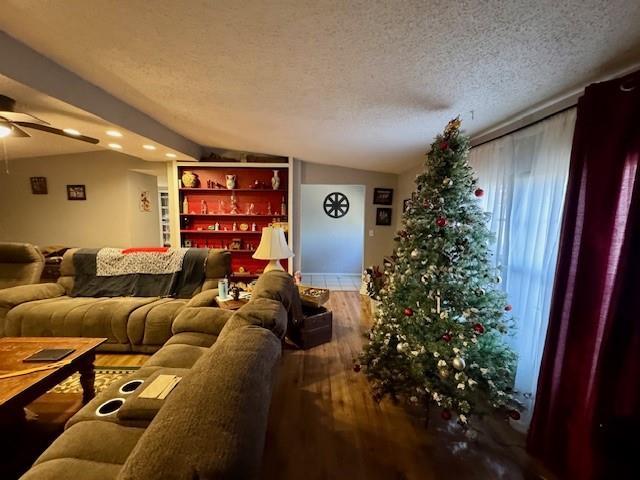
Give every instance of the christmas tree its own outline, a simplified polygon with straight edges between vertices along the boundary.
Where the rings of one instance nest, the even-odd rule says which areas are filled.
[[[467,428],[470,416],[500,409],[514,418],[520,418],[511,394],[516,357],[502,339],[512,326],[505,294],[498,288],[499,272],[492,264],[490,245],[492,236],[487,227],[487,216],[477,202],[484,192],[477,187],[472,168],[468,165],[469,138],[460,132],[460,120],[454,118],[434,141],[427,156],[425,171],[416,178],[417,192],[403,218],[396,251],[396,261],[381,292],[382,304],[369,335],[370,343],[365,347],[361,360],[377,401],[386,396],[423,405],[428,414],[429,406],[437,406],[446,421],[456,416],[458,423]]]

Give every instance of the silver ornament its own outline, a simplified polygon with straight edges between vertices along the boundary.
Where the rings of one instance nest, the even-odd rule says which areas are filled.
[[[445,368],[439,368],[438,371],[438,375],[439,375],[441,379],[446,379],[449,375],[449,371]]]
[[[457,356],[453,359],[452,363],[453,367],[457,370],[461,371],[465,369],[466,365],[464,359],[461,357]]]
[[[420,251],[417,249],[413,249],[411,253],[411,258],[415,259],[419,258],[420,254]]]

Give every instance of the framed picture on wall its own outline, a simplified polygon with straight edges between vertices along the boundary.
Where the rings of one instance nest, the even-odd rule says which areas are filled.
[[[85,185],[67,185],[67,196],[68,200],[86,200],[86,194]]]
[[[392,212],[392,208],[377,208],[376,215],[376,225],[381,226],[390,226],[391,224]]]
[[[374,199],[373,203],[383,205],[392,205],[393,199],[393,189],[387,188],[374,188]]]
[[[30,177],[30,182],[31,186],[32,194],[48,194],[47,181],[46,177]]]

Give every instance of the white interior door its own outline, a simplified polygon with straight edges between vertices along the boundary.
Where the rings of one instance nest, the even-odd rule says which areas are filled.
[[[301,189],[300,249],[302,272],[306,274],[318,273],[333,274],[361,274],[363,266],[364,242],[364,215],[365,187],[361,185],[314,185],[302,184]]]

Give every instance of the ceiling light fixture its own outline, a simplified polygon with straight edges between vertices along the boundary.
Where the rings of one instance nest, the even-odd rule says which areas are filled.
[[[3,125],[0,125],[0,138],[4,138],[9,136],[12,132],[12,131],[11,127]]]
[[[105,132],[108,136],[115,137],[119,138],[123,136],[119,131],[115,130],[109,130]]]
[[[74,136],[80,136],[81,134],[78,130],[71,128],[65,128],[67,129],[63,129],[63,132],[69,135]]]
[[[146,150],[151,150],[149,151],[156,150],[156,147],[154,145],[146,144],[142,147]]]
[[[114,143],[110,143],[107,145],[111,148],[116,149],[122,149],[122,146],[120,144]]]
[[[176,158],[176,154],[174,153],[167,153],[164,155],[170,158]]]

